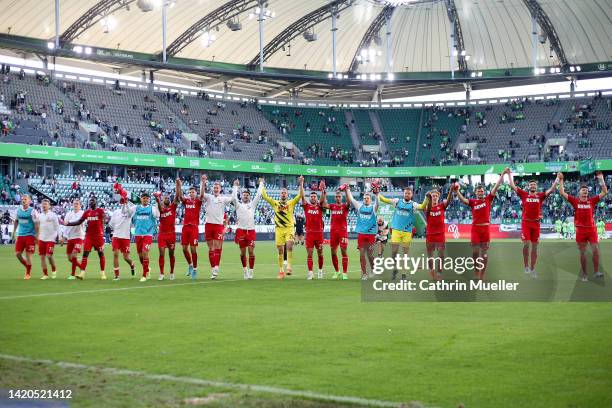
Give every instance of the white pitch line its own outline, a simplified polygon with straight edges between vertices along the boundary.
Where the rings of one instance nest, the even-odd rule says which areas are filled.
[[[295,390],[262,385],[223,382],[189,377],[182,377],[165,374],[153,374],[141,371],[137,371],[110,367],[101,367],[67,362],[37,359],[33,359],[28,357],[0,354],[0,358],[6,360],[46,365],[72,369],[101,372],[112,375],[127,376],[138,377],[156,381],[167,381],[220,388],[249,391],[304,398],[331,402],[355,404],[363,406],[386,407],[402,407],[403,403],[349,396],[339,396],[306,391]]]
[[[20,295],[0,297],[0,300],[8,300],[26,298],[38,297],[55,296],[77,294],[93,293],[104,292],[121,291],[145,289],[174,287],[179,286],[191,285],[210,284],[215,284],[223,282],[235,282],[242,281],[245,279],[229,279],[231,280],[208,281],[191,282],[171,284],[161,284],[145,286],[140,286],[116,288],[97,289],[76,291],[58,292],[42,293],[38,294]],[[266,278],[262,278],[257,280],[262,280]]]

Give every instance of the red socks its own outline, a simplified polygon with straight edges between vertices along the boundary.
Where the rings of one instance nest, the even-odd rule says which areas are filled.
[[[240,257],[243,268],[246,268],[247,266],[247,262],[246,255],[242,254],[241,253]]]
[[[198,256],[196,251],[195,248],[191,254],[191,256],[193,268],[197,268]]]
[[[25,265],[26,269],[26,273],[29,274],[30,274],[32,266],[30,263],[29,265],[27,264]]]
[[[76,273],[76,270],[79,265],[79,263],[76,256],[75,257],[71,259],[71,266],[72,264],[71,274],[73,277]]]
[[[158,259],[158,262],[160,270],[160,275],[164,275],[165,257],[162,255],[160,255]]]
[[[249,255],[249,268],[252,269],[254,268],[255,260],[255,255],[251,255],[250,257]]]
[[[47,268],[44,268],[42,269],[43,275],[48,276],[48,272]]]
[[[332,253],[332,262],[334,269],[336,273],[339,271],[338,257],[336,253]]]
[[[594,251],[593,254],[593,259],[594,273],[598,273],[599,271],[599,251]]]
[[[146,259],[142,259],[143,271],[143,276],[146,277],[148,276],[149,270],[149,260],[148,258]]]
[[[114,275],[115,277],[119,277],[119,268],[117,267],[115,268],[114,269]]]
[[[342,265],[343,273],[347,273],[348,267],[348,256],[342,256]]]
[[[307,262],[308,267],[308,271],[312,271],[313,267],[313,260],[312,255],[308,255]]]
[[[212,251],[210,248],[208,253],[210,265],[212,267],[217,267],[220,265],[220,261],[222,252],[222,249],[213,249]]]
[[[100,263],[100,270],[103,271],[105,270],[105,266],[106,262],[105,260],[105,256],[103,255],[102,257],[101,255],[99,259]]]
[[[81,270],[86,270],[87,265],[88,261],[88,257],[83,257],[81,262],[80,265],[79,264]]]
[[[323,255],[318,255],[318,267],[320,271],[323,267],[324,260]]]
[[[215,261],[216,251],[211,249],[209,249],[208,254],[209,261],[211,268],[215,266]]]
[[[361,256],[360,258],[360,262],[362,274],[365,274],[367,270],[366,266],[367,264],[367,262],[365,256]]]

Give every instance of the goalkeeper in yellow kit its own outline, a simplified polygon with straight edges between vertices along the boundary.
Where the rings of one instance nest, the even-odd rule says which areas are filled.
[[[303,175],[298,178],[299,189],[298,193],[293,199],[289,200],[287,188],[280,189],[280,200],[272,199],[267,193],[264,185],[262,192],[262,198],[269,203],[274,211],[275,215],[274,219],[275,223],[275,238],[278,251],[279,279],[284,279],[286,275],[292,275],[292,261],[294,237],[294,210],[303,195]],[[283,268],[285,244],[287,249],[287,262],[286,273]],[[264,178],[259,179],[260,184],[264,184]]]

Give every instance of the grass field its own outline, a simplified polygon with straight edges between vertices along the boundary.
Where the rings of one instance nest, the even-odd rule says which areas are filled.
[[[121,282],[97,280],[97,255],[91,254],[88,278],[84,281],[66,281],[68,266],[62,248],[57,247],[59,278],[40,282],[40,267],[36,261],[31,282],[22,280],[23,270],[15,259],[11,247],[0,248],[0,389],[73,389],[72,406],[180,406],[191,403],[215,407],[333,407],[366,404],[446,407],[612,407],[612,323],[612,303],[567,302],[445,303],[424,302],[362,303],[355,244],[351,242],[350,281],[305,281],[305,249],[296,248],[294,276],[282,282],[276,281],[275,251],[271,242],[257,245],[257,261],[254,281],[243,281],[235,244],[225,243],[220,281],[210,282],[204,246],[200,246],[201,273],[196,282],[184,278],[185,264],[181,253],[177,258],[178,280],[140,283],[131,277],[123,263]],[[508,269],[522,279],[521,253],[506,253]],[[577,270],[576,249],[560,254],[556,264],[571,264]],[[609,272],[611,243],[602,243],[602,253]],[[156,248],[153,252],[153,279],[157,277]],[[110,248],[107,248],[107,273],[112,271]],[[328,278],[331,268],[326,248]],[[333,396],[352,397],[344,401]]]

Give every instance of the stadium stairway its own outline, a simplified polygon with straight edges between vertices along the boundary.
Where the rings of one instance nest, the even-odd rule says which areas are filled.
[[[368,113],[370,120],[372,124],[372,127],[376,133],[380,135],[379,145],[381,149],[381,153],[385,156],[388,152],[388,148],[385,137],[384,132],[380,123],[379,117],[376,111],[370,110]]]
[[[362,161],[363,157],[363,153],[361,150],[361,145],[359,135],[354,119],[352,111],[347,110],[344,111],[345,121],[348,125],[349,131],[351,136],[351,140],[354,148],[357,153],[357,159]]]

